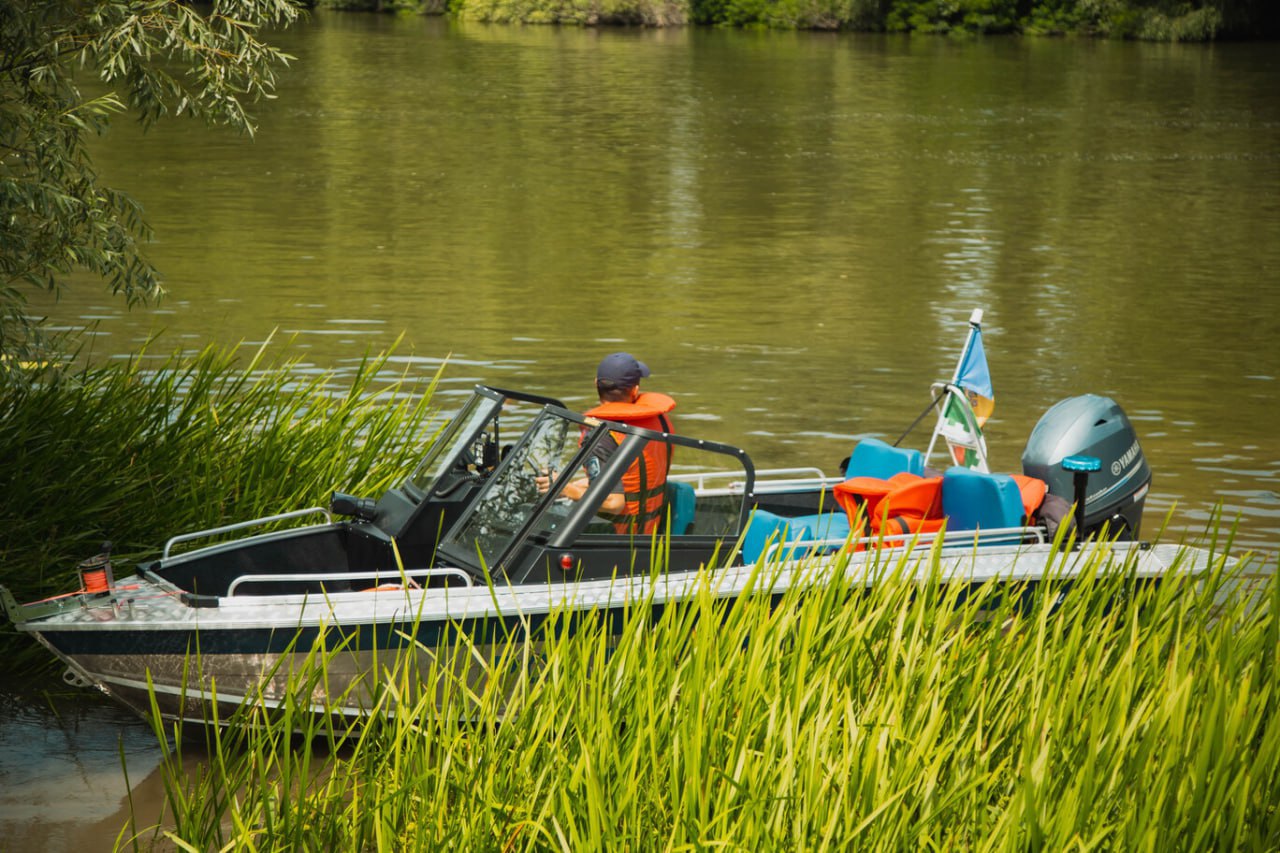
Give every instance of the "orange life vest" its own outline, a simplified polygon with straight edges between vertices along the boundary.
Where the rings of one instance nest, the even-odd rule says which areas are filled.
[[[942,477],[926,478],[904,472],[887,479],[868,477],[855,477],[836,485],[833,490],[837,502],[849,516],[851,527],[858,534],[866,536],[930,533],[939,531],[945,521],[941,505]],[[1023,524],[1033,524],[1049,487],[1044,481],[1023,475],[1012,475],[1019,488],[1024,511]],[[892,547],[905,544],[898,541],[886,544]],[[863,545],[857,544],[853,550],[862,550]]]
[[[623,513],[615,518],[614,526],[618,533],[651,533],[658,529],[665,507],[665,489],[671,456],[671,446],[665,442],[651,440],[646,443],[641,456],[634,461],[622,478],[626,507]],[[675,408],[676,402],[669,396],[654,392],[642,392],[633,403],[606,402],[586,412],[586,416],[602,420],[619,422],[659,432],[669,433],[673,432],[667,413]],[[626,435],[612,432],[614,440],[620,444]]]
[[[1048,484],[1043,480],[1023,475],[1012,475],[1019,488],[1024,510],[1024,524],[1032,524],[1048,492]]]
[[[941,509],[941,477],[927,478],[903,471],[888,479],[869,477],[855,477],[836,485],[833,490],[837,502],[848,514],[852,531],[861,536],[891,536],[905,534],[938,532],[946,521]],[[892,547],[905,545],[904,541],[896,540],[886,544]],[[854,550],[861,550],[863,545],[857,544]]]

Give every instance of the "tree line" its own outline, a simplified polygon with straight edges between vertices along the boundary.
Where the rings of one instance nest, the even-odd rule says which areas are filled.
[[[309,0],[316,7],[451,15],[472,20],[499,22],[661,26],[700,25],[879,32],[971,35],[1012,33],[1045,36],[1074,35],[1169,42],[1272,38],[1280,36],[1280,3],[1269,0]]]

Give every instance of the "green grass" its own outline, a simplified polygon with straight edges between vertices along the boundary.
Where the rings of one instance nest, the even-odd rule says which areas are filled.
[[[367,727],[346,735],[306,718],[302,701],[272,715],[249,702],[224,729],[210,729],[204,771],[191,777],[180,736],[164,762],[170,812],[161,840],[194,850],[654,849],[1268,850],[1280,846],[1280,729],[1276,714],[1280,646],[1274,614],[1280,594],[1274,571],[1257,580],[1256,598],[1238,595],[1240,578],[1221,571],[1197,585],[1175,576],[1157,588],[1136,584],[1127,566],[1096,559],[1079,583],[1051,585],[1022,609],[1008,589],[990,584],[965,596],[936,578],[922,585],[906,581],[902,566],[869,590],[855,582],[820,583],[777,601],[756,594],[730,605],[705,591],[684,607],[635,608],[615,634],[599,619],[569,625],[562,612],[544,628],[536,653],[519,641],[487,650],[435,650],[454,664],[423,670],[413,654],[386,660],[380,712]],[[452,674],[474,654],[485,663],[488,678],[466,684]],[[324,655],[316,653],[313,666],[297,675],[301,697],[323,679]],[[287,734],[295,726],[310,726],[313,749]]]

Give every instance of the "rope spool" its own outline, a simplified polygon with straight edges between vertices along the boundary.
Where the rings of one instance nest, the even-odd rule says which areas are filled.
[[[114,585],[114,578],[110,561],[111,543],[105,541],[99,554],[80,563],[77,567],[81,579],[82,587],[81,592],[88,595],[101,595],[111,593]]]
[[[80,571],[83,591],[88,594],[97,594],[109,592],[111,585],[107,567],[83,567]]]

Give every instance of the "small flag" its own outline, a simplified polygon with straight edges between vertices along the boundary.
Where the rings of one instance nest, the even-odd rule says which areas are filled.
[[[994,394],[981,334],[981,328],[975,326],[969,339],[967,350],[962,358],[955,383],[965,390],[979,426],[983,426],[994,410]]]
[[[982,456],[977,452],[983,440],[981,426],[977,426],[976,435],[970,431],[966,408],[973,409],[967,403],[967,399],[961,396],[953,386],[948,395],[938,433],[946,440],[952,455],[953,464],[973,469],[983,470]]]
[[[982,309],[975,309],[971,316],[968,336],[951,382],[933,384],[932,389],[935,396],[934,404],[946,398],[938,413],[938,420],[926,454],[926,464],[931,457],[940,438],[945,440],[953,464],[984,472],[989,472],[986,444],[982,428],[994,409],[994,394],[981,335]]]

